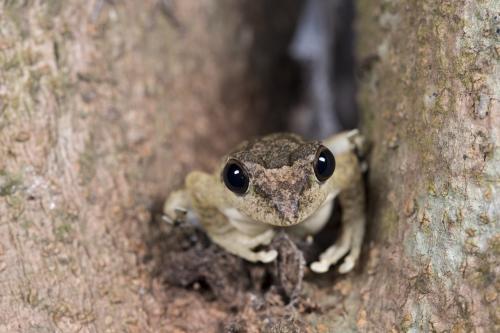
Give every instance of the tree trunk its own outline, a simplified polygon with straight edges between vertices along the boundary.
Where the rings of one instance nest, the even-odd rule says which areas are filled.
[[[194,168],[210,169],[219,156],[244,137],[285,128],[282,120],[297,94],[296,71],[285,55],[301,1],[225,0],[215,2],[187,1],[58,1],[3,1],[0,10],[0,332],[217,332],[231,311],[193,291],[168,287],[153,274],[155,258],[149,258],[148,246],[154,234],[150,221],[167,194],[180,183],[184,174]],[[302,315],[311,331],[499,331],[500,320],[498,311],[499,203],[499,41],[500,8],[497,1],[411,1],[398,2],[359,0],[360,105],[363,112],[363,130],[372,145],[369,161],[369,231],[364,262],[355,274],[305,283],[305,290],[324,310]]]
[[[363,128],[373,145],[369,161],[370,236],[374,240],[377,257],[373,277],[364,278],[365,290],[361,309],[362,327],[369,331],[382,331],[491,332],[500,330],[497,294],[500,287],[498,282],[500,247],[499,221],[500,207],[500,158],[499,153],[500,131],[500,1],[381,1],[361,0],[358,7],[358,30],[360,59],[365,59],[361,82],[360,102],[364,117]]]
[[[214,330],[226,313],[212,306],[196,293],[164,290],[162,282],[152,277],[150,264],[144,262],[152,231],[149,227],[152,214],[172,189],[180,184],[186,172],[194,168],[210,168],[225,151],[243,138],[263,132],[279,129],[280,110],[288,110],[289,75],[295,71],[277,71],[291,65],[282,57],[290,40],[294,19],[298,14],[298,1],[287,2],[287,11],[273,12],[273,7],[264,1],[223,1],[213,2],[153,0],[139,1],[54,1],[3,1],[0,8],[0,332],[172,332],[191,322],[209,331]],[[178,311],[188,313],[173,326],[172,321]],[[266,95],[271,84],[283,92]],[[176,294],[177,306],[170,306]],[[283,7],[283,0],[274,4]]]

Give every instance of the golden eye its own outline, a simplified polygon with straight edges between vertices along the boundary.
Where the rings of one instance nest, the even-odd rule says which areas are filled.
[[[332,176],[334,172],[336,164],[335,159],[332,153],[329,149],[324,146],[320,146],[317,152],[313,165],[315,174],[317,178],[320,182],[323,182]]]
[[[228,189],[237,194],[243,194],[247,191],[249,184],[249,178],[247,173],[241,163],[233,159],[228,161],[222,172],[222,177],[225,184]]]

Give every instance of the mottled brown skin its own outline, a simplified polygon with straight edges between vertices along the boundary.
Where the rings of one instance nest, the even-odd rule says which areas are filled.
[[[243,142],[232,152],[228,154],[228,158],[234,158],[243,162],[255,163],[260,165],[267,169],[276,169],[285,166],[292,166],[296,161],[307,160],[313,158],[316,151],[321,146],[321,142],[317,141],[304,141],[300,136],[290,133],[276,133],[261,138]]]
[[[259,139],[243,142],[224,158],[218,170],[213,174],[194,171],[187,176],[185,190],[174,192],[166,202],[165,211],[168,216],[175,217],[176,208],[184,208],[194,212],[212,240],[230,252],[252,261],[270,262],[276,257],[276,251],[262,251],[254,252],[252,248],[270,243],[275,233],[275,227],[288,227],[289,232],[302,236],[308,236],[317,233],[327,221],[331,212],[333,200],[338,193],[344,211],[343,232],[338,242],[325,251],[311,267],[314,271],[321,272],[327,271],[329,267],[350,251],[339,271],[350,271],[359,256],[364,229],[364,198],[360,164],[354,152],[361,139],[356,130],[339,134],[323,142],[303,140],[300,136],[287,133],[272,134]],[[232,193],[224,184],[220,174],[229,160],[236,160],[242,165],[249,176],[249,187],[245,194]],[[334,153],[337,167],[333,175],[325,181],[319,181],[314,172],[313,164],[317,153],[323,143]]]
[[[288,226],[300,222],[299,218],[309,214],[299,214],[299,207],[304,207],[303,212],[308,213],[315,210],[317,201],[315,196],[311,197],[309,190],[319,183],[314,174],[313,164],[316,153],[322,145],[319,141],[305,141],[297,135],[286,133],[277,133],[255,140],[244,142],[226,157],[229,159],[235,159],[244,165],[250,176],[253,195],[260,198],[260,205],[241,209],[248,214],[257,207],[266,207],[262,210],[273,211],[263,216],[277,214],[280,219],[268,219],[264,217],[263,221],[270,224],[282,226]]]

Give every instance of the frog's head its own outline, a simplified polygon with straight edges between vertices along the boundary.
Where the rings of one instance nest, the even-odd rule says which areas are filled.
[[[279,133],[270,135],[256,140],[244,142],[226,157],[221,168],[221,181],[224,185],[224,201],[232,208],[253,220],[277,226],[290,226],[301,222],[315,212],[325,201],[331,190],[330,180],[335,168],[335,160],[333,154],[318,141],[304,141],[299,135]]]

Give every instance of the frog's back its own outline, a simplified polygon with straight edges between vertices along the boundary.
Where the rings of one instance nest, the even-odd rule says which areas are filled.
[[[258,164],[268,169],[276,169],[285,166],[291,166],[296,160],[302,160],[306,158],[322,144],[318,141],[307,141],[297,135],[290,133],[275,133],[257,139],[246,141],[239,145],[233,152],[229,154],[229,158],[234,158],[240,161]]]

